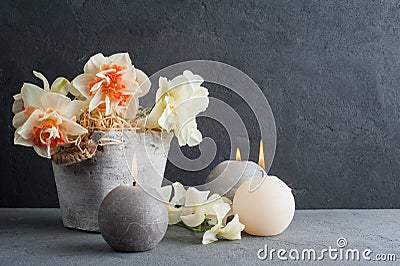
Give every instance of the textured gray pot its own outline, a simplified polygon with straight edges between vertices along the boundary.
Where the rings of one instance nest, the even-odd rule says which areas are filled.
[[[98,219],[98,213],[99,207],[103,199],[111,190],[120,185],[125,184],[132,184],[133,180],[131,175],[132,165],[126,162],[132,162],[132,154],[135,158],[136,169],[132,172],[139,176],[146,176],[151,182],[151,186],[162,182],[168,154],[169,146],[172,135],[165,133],[138,133],[127,131],[123,132],[113,131],[107,133],[101,138],[106,142],[112,139],[124,143],[120,144],[105,145],[90,159],[68,166],[53,164],[53,169],[64,226],[68,228],[99,232]]]

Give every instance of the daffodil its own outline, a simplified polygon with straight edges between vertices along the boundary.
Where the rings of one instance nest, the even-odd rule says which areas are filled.
[[[106,57],[103,54],[99,53],[90,58],[84,67],[84,73],[76,77],[72,82],[71,93],[78,97],[85,97],[89,102],[89,113],[97,108],[104,111],[106,116],[116,113],[130,119],[134,119],[140,105],[137,99],[147,94],[150,88],[150,82],[146,74],[133,66],[128,53],[119,53]]]
[[[46,79],[38,72],[33,73],[44,81],[44,89],[32,84],[26,83],[21,87],[21,93],[14,96],[15,101],[13,107],[15,114],[13,121],[13,125],[16,129],[14,137],[14,143],[25,146],[33,146],[34,150],[42,157],[49,158],[63,145],[71,143],[74,137],[87,133],[88,131],[77,123],[77,119],[85,107],[85,102],[75,100],[71,102],[71,99],[59,93],[54,92],[53,88],[64,90],[61,88],[67,84],[63,81],[64,85],[60,84],[60,79],[58,79],[58,83],[50,88]]]
[[[230,240],[234,240],[241,239],[241,232],[244,228],[244,225],[240,223],[238,214],[235,214],[234,218],[227,224],[225,225],[224,219],[227,215],[231,209],[230,205],[227,203],[217,203],[213,205],[213,208],[217,217],[217,223],[209,230],[204,233],[202,243],[207,244],[214,242],[218,240],[217,235],[225,238]]]
[[[53,92],[60,93],[64,95],[68,94],[68,89],[70,85],[69,81],[62,77],[57,78],[50,87],[47,79],[39,72],[33,71],[33,74],[43,82],[43,89],[38,86],[30,83],[24,83],[21,89],[21,93],[13,96],[14,100],[12,110],[15,115],[13,119],[13,125],[16,129],[23,124],[34,110],[42,106],[41,98],[44,93],[49,92]]]
[[[146,120],[146,127],[151,129],[160,127],[168,132],[173,131],[177,137],[180,147],[185,145],[192,146],[198,145],[202,139],[201,133],[197,128],[197,124],[195,118],[199,113],[205,111],[209,103],[208,94],[208,90],[200,85],[204,82],[202,77],[187,70],[180,75],[171,80],[163,77],[159,78],[159,87],[156,94],[156,103]]]

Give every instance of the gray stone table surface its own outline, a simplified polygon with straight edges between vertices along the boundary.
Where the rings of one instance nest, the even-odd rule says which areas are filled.
[[[142,253],[116,253],[105,243],[100,234],[70,230],[63,227],[59,209],[0,209],[0,265],[125,265],[233,265],[302,264],[309,265],[310,261],[301,257],[305,249],[314,249],[319,257],[323,248],[338,248],[337,243],[338,238],[346,238],[347,246],[338,250],[344,254],[350,249],[356,249],[361,252],[368,248],[373,252],[368,256],[374,259],[379,253],[381,258],[390,258],[390,254],[395,254],[397,262],[367,261],[362,258],[358,261],[351,262],[360,265],[400,265],[400,210],[296,210],[294,220],[287,230],[278,236],[270,237],[255,237],[243,234],[240,241],[229,241],[223,240],[207,245],[201,245],[201,235],[189,231],[178,226],[170,226],[165,237],[160,244],[150,251]],[[286,256],[289,260],[280,260],[274,252],[272,261],[269,257],[264,260],[258,258],[258,250],[265,248],[266,244],[269,252],[273,249],[283,249],[287,251]],[[324,259],[310,264],[333,265],[345,265],[351,263],[343,259],[331,260],[326,252]],[[288,253],[296,255],[294,248],[300,252],[300,260],[290,259]],[[264,255],[264,251],[259,253],[260,257]]]

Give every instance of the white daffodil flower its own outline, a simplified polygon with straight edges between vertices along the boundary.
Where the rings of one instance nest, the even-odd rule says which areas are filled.
[[[186,191],[182,184],[178,183],[180,182],[176,182],[171,185],[166,186],[156,189],[159,194],[162,200],[167,203],[169,222],[170,225],[179,223],[181,220],[180,216],[183,208],[183,206],[185,203],[185,197]],[[170,200],[172,192],[172,187],[174,191],[174,195],[171,200]]]
[[[65,95],[68,93],[68,89],[70,85],[69,81],[62,77],[57,78],[50,87],[48,82],[46,78],[39,72],[33,71],[33,74],[38,78],[42,80],[43,84],[43,89],[36,85],[29,83],[24,83],[19,94],[13,96],[14,100],[12,110],[15,115],[13,119],[13,126],[16,128],[20,127],[27,119],[34,110],[42,107],[41,97],[44,93],[49,92],[59,93]],[[83,101],[78,104],[83,105]]]
[[[150,129],[160,127],[168,132],[173,131],[177,137],[180,147],[185,145],[192,146],[198,145],[202,141],[202,136],[200,132],[197,128],[197,124],[195,118],[199,113],[205,111],[209,103],[208,94],[208,90],[200,85],[205,81],[198,75],[194,75],[191,71],[185,70],[182,75],[178,76],[171,80],[161,77],[159,80],[159,87],[156,96],[156,103],[146,120],[146,127]]]
[[[90,58],[84,67],[84,73],[76,77],[72,82],[72,86],[70,89],[71,94],[80,97],[82,96],[89,101],[89,110],[90,112],[96,109],[104,110],[106,116],[115,113],[123,116],[128,119],[134,119],[140,105],[137,99],[147,94],[150,88],[150,82],[146,74],[140,70],[134,68],[128,53],[119,53],[106,57],[103,54],[99,53]]]
[[[26,146],[33,146],[34,150],[41,156],[47,158],[51,158],[51,155],[58,151],[61,145],[70,143],[74,136],[75,137],[89,132],[76,122],[77,117],[82,113],[85,103],[81,101],[71,101],[71,99],[63,95],[43,90],[36,86],[31,84],[24,84],[21,90],[20,97],[23,103],[22,111],[16,113],[13,120],[13,124],[16,128],[14,139],[15,144]]]
[[[234,240],[241,239],[241,232],[244,228],[244,225],[239,222],[239,217],[236,213],[234,217],[228,224],[225,225],[223,220],[228,214],[231,209],[230,205],[227,203],[218,203],[213,205],[213,208],[216,214],[217,218],[217,224],[215,225],[209,230],[204,233],[202,243],[207,244],[214,242],[218,240],[217,235],[218,235],[230,240]]]

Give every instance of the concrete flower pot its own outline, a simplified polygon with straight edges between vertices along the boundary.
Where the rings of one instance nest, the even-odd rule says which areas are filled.
[[[92,158],[84,161],[67,166],[53,163],[53,169],[64,226],[68,228],[78,229],[88,231],[99,231],[98,218],[98,212],[100,204],[106,195],[113,189],[122,184],[132,184],[133,180],[131,172],[136,176],[136,181],[148,187],[156,187],[161,185],[166,164],[170,142],[172,138],[172,134],[155,132],[141,133],[136,133],[132,131],[112,131],[106,133],[102,138],[103,142],[114,142],[114,144],[101,146],[101,147]]]

